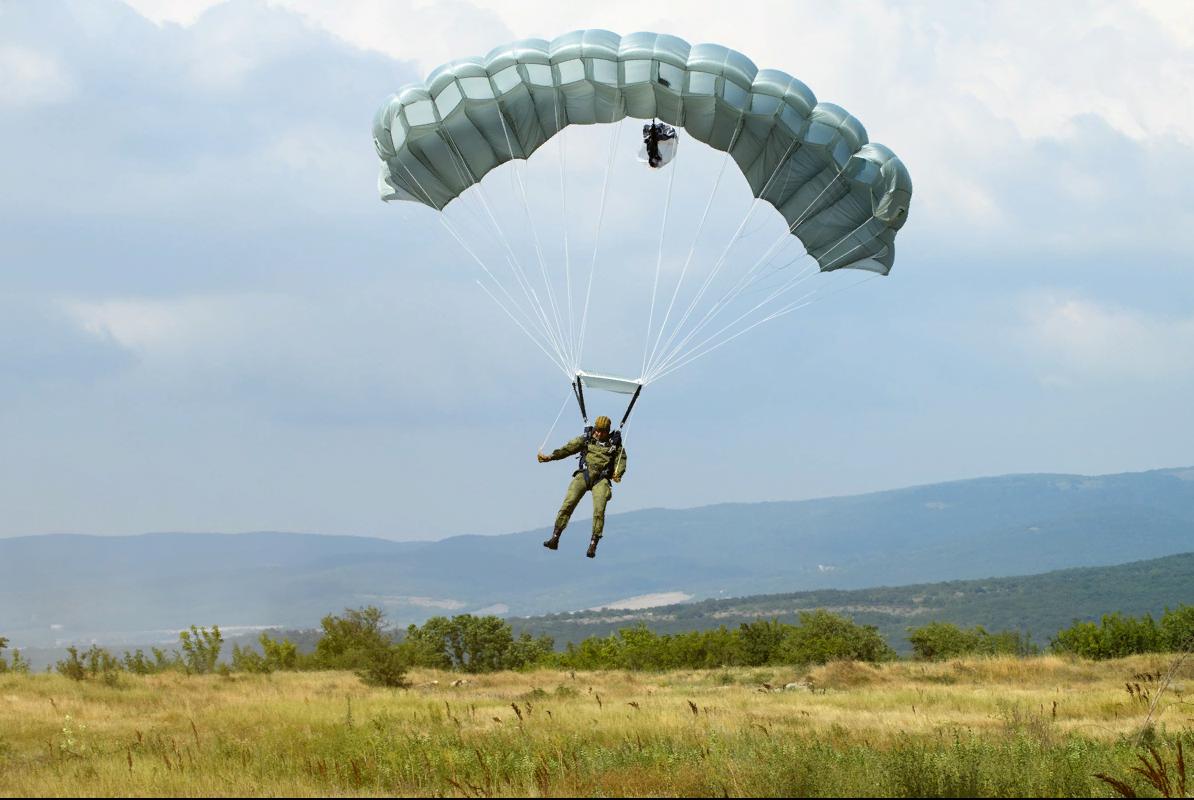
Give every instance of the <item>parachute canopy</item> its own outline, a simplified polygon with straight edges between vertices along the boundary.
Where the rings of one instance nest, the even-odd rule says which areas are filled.
[[[616,34],[602,30],[581,30],[550,40],[530,39],[503,46],[483,57],[453,61],[436,69],[424,84],[407,86],[383,103],[372,126],[375,147],[383,163],[378,185],[383,199],[418,202],[440,210],[496,167],[512,159],[524,159],[567,126],[617,122],[626,117],[661,120],[732,157],[756,196],[778,210],[822,271],[853,268],[887,274],[894,263],[894,238],[907,218],[912,182],[902,162],[887,147],[869,142],[863,125],[839,106],[819,102],[807,85],[779,70],[759,70],[745,55],[716,44],[691,45],[677,37],[653,33]]]

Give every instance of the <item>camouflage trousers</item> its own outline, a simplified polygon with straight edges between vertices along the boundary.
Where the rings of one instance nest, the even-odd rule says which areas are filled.
[[[585,493],[590,490],[582,473],[576,473],[569,485],[555,522],[555,531],[561,531],[566,527],[573,512]],[[599,539],[603,532],[606,504],[613,495],[609,479],[604,478],[595,482],[591,489],[593,503],[592,536]]]

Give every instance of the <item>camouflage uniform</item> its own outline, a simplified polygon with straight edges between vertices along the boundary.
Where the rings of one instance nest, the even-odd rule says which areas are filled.
[[[592,537],[598,539],[602,536],[606,504],[613,495],[609,477],[620,480],[626,470],[627,460],[625,447],[617,447],[616,463],[609,469],[614,448],[609,438],[603,443],[593,436],[587,446],[586,461],[592,486],[588,486],[583,472],[579,469],[575,471],[556,519],[555,529],[558,533],[565,528],[574,510],[586,491],[592,491],[593,505]],[[547,460],[554,461],[578,454],[585,445],[585,436],[580,436],[571,440],[550,454]]]

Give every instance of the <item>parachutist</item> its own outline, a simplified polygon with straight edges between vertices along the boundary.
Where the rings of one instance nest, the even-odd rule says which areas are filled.
[[[627,462],[626,452],[622,445],[620,432],[611,432],[611,419],[600,415],[592,428],[586,428],[584,434],[569,441],[549,455],[537,454],[539,464],[579,454],[579,462],[557,516],[552,536],[542,544],[550,550],[558,549],[559,540],[576,506],[587,491],[592,493],[593,501],[592,535],[586,557],[595,558],[597,545],[603,534],[605,507],[612,495],[611,482],[620,482],[626,470]]]

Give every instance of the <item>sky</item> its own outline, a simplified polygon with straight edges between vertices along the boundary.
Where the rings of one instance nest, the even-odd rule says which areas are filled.
[[[1194,212],[1186,177],[1194,172],[1194,17],[1183,2],[963,2],[755,3],[665,2],[548,3],[111,0],[0,1],[0,534],[285,530],[422,539],[465,533],[498,533],[550,524],[569,474],[564,464],[538,465],[533,457],[566,396],[567,382],[476,285],[478,270],[427,208],[379,202],[370,122],[386,97],[451,59],[482,54],[506,42],[588,28],[658,31],[741,50],[761,68],[783,69],[852,114],[905,161],[916,188],[891,275],[820,298],[815,305],[766,324],[647,388],[627,432],[630,469],[609,510],[800,499],[1015,472],[1106,473],[1194,465]],[[675,208],[659,255],[661,180],[636,162],[632,130],[617,140],[587,368],[632,374],[648,317],[652,269],[659,260],[665,293],[689,246],[688,233],[719,163],[713,150],[683,140],[676,163]],[[584,232],[600,188],[607,133],[595,127],[568,133],[562,154],[544,148],[524,167],[541,209],[555,209],[554,157],[568,158],[570,231],[579,262],[593,249]],[[734,229],[751,203],[744,181],[731,175],[710,214],[710,238]],[[547,447],[579,432],[576,412],[566,407]],[[763,242],[782,223],[760,211],[746,230]],[[590,399],[591,412],[617,415],[620,397]],[[495,198],[512,184],[496,172]]]

